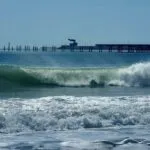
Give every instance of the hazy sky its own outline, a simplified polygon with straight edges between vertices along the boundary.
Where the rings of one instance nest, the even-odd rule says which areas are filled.
[[[0,0],[0,45],[7,44],[9,41],[13,44],[31,44],[40,45],[44,44],[51,45],[59,45],[67,43],[67,38],[75,38],[82,44],[109,43],[150,43],[150,0]]]

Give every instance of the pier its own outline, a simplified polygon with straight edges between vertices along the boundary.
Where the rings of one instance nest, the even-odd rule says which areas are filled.
[[[25,46],[18,45],[14,47],[15,46],[11,46],[10,41],[7,46],[4,46],[1,48],[0,49],[1,52],[55,52],[59,51],[66,52],[64,51],[76,52],[74,51],[81,52],[106,52],[127,53],[139,53],[150,52],[150,44],[97,44],[88,46],[86,45],[78,45],[78,44],[75,39],[68,39],[70,43],[67,45],[62,45],[58,47],[54,46],[41,46],[41,47],[25,45]]]

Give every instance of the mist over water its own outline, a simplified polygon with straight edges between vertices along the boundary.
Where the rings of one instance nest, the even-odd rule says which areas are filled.
[[[0,64],[8,64],[20,66],[33,66],[40,67],[38,66],[45,67],[61,67],[65,68],[72,67],[103,67],[110,67],[110,68],[126,66],[133,65],[131,64],[142,62],[146,62],[150,61],[150,53],[111,53],[89,52],[69,52],[71,51],[57,52],[13,52],[9,51],[11,52],[0,52]]]

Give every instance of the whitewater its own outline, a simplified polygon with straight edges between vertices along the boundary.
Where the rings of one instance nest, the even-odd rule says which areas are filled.
[[[95,52],[94,54],[87,54],[87,58],[82,62],[82,57],[76,55],[78,54],[66,54],[66,60],[59,54],[53,54],[50,63],[48,61],[48,56],[43,56],[47,59],[41,59],[42,56],[37,55],[35,60],[35,54],[30,54],[27,62],[26,58],[26,54],[22,54],[20,60],[17,54],[13,55],[7,54],[0,55],[0,141],[0,150],[19,150],[17,149],[25,150],[86,150],[123,150],[127,149],[148,150],[150,146],[150,65],[149,56],[145,57],[140,54],[134,57],[133,53],[129,59],[129,54],[121,55],[121,57],[114,54],[108,56],[108,60],[105,58],[100,59]],[[59,58],[58,62],[54,61],[55,55]],[[91,56],[94,58],[87,63]],[[143,59],[137,62],[137,58]],[[63,61],[65,63],[60,65]]]

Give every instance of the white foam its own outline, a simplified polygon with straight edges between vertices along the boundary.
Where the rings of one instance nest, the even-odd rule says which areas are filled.
[[[50,130],[55,130],[53,129],[60,130],[69,130],[83,128],[100,128],[108,126],[140,125],[145,124],[150,124],[150,118],[149,120],[150,110],[150,96],[134,96],[112,97],[85,97],[63,96],[57,97],[44,97],[36,99],[17,99],[1,100],[0,103],[1,108],[0,111],[0,132],[19,132],[33,130],[37,131]]]
[[[121,69],[119,69],[118,73],[121,81],[122,81],[126,84],[132,86],[150,86],[150,62],[146,62],[148,63],[140,63],[134,64],[129,67]]]

